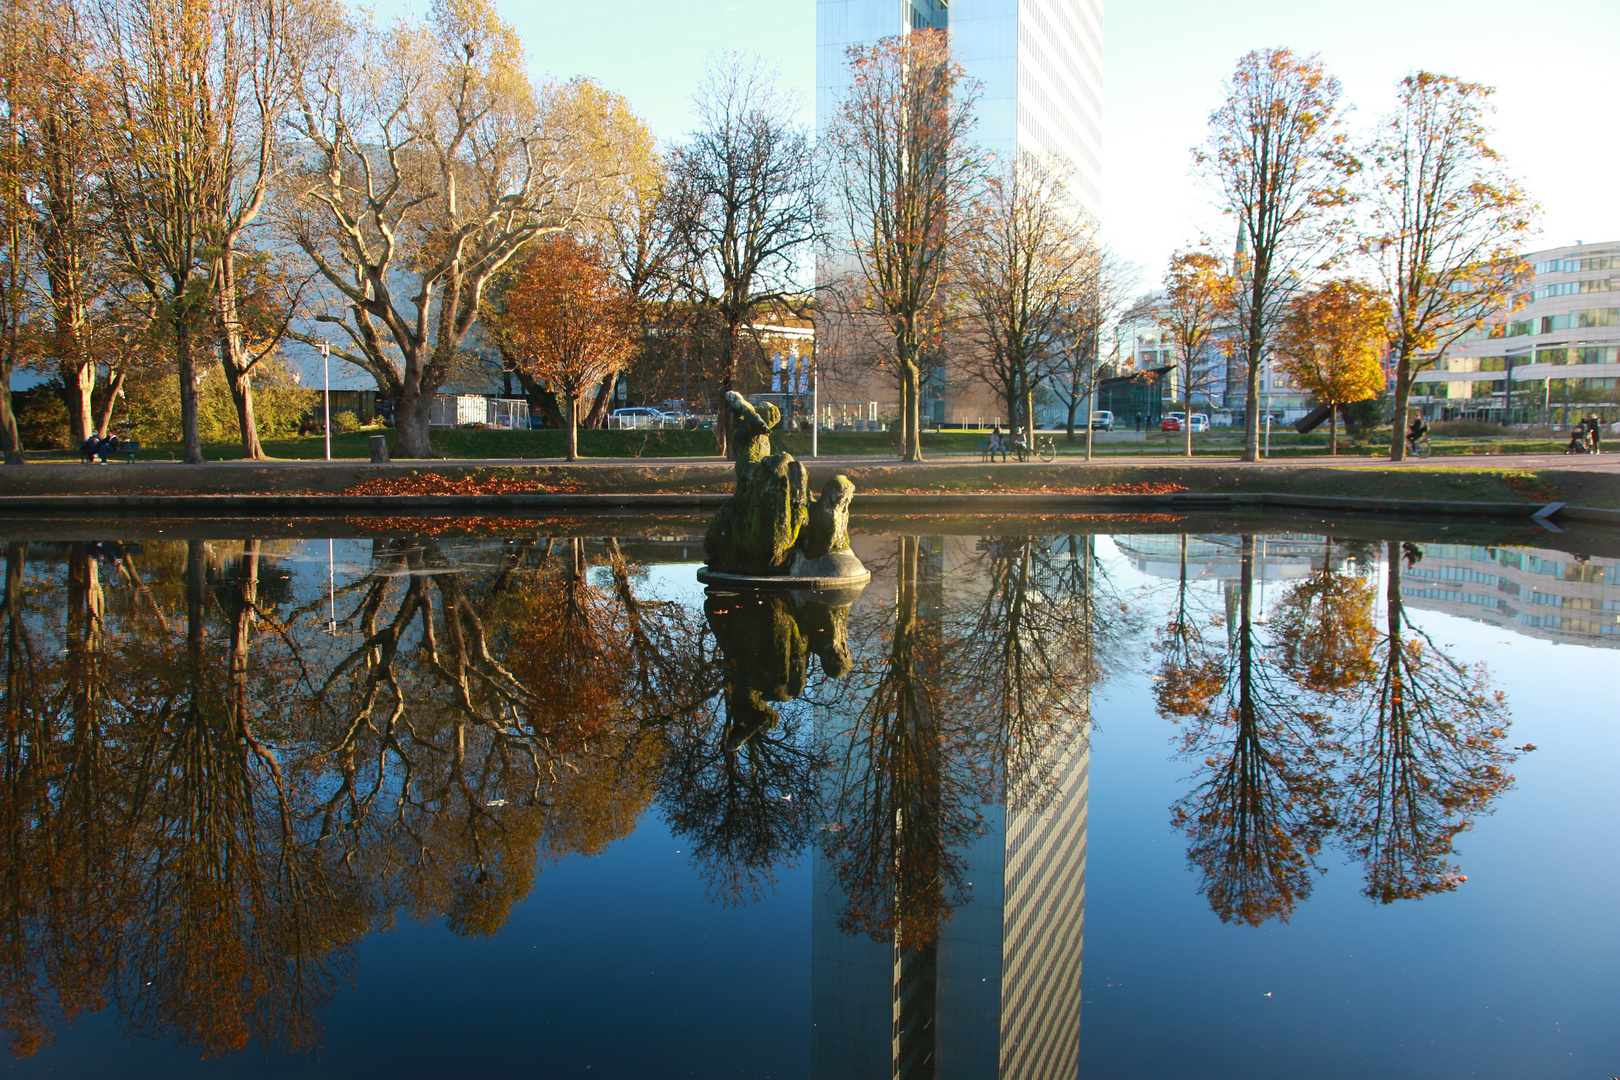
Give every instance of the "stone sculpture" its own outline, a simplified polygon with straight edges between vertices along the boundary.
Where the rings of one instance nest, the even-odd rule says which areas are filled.
[[[709,580],[717,577],[863,581],[869,576],[850,548],[846,523],[855,487],[844,475],[834,476],[824,487],[819,498],[810,497],[807,469],[789,453],[770,454],[769,432],[781,421],[778,408],[768,403],[757,409],[739,394],[729,391],[725,399],[734,416],[733,433],[737,448],[734,492],[712,520],[704,545]]]

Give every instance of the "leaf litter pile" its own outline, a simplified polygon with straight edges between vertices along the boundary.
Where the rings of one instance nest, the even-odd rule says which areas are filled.
[[[1029,485],[1007,486],[992,481],[986,483],[975,492],[964,492],[960,494],[986,493],[1009,494],[1109,495],[1159,495],[1185,493],[1189,490],[1186,486],[1174,483],[1143,482],[1077,486],[1053,485]],[[904,494],[926,494],[947,493],[926,488],[906,488]]]
[[[399,477],[383,477],[368,479],[347,488],[340,494],[354,496],[464,496],[540,493],[579,493],[588,489],[576,483],[542,481],[512,477],[457,477],[430,473]]]

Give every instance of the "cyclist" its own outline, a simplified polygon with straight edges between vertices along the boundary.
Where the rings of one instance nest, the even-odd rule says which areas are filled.
[[[1409,447],[1415,448],[1421,440],[1427,437],[1429,433],[1429,426],[1420,413],[1412,417],[1407,429],[1407,442]]]

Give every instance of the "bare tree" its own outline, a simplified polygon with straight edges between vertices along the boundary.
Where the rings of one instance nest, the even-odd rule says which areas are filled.
[[[397,453],[413,458],[430,455],[428,412],[435,392],[451,374],[492,277],[536,237],[558,231],[590,209],[591,185],[612,142],[612,126],[590,108],[595,96],[584,81],[549,87],[537,96],[523,73],[522,43],[486,0],[462,4],[436,4],[424,26],[400,25],[386,32],[362,32],[353,43],[335,42],[334,59],[305,78],[293,130],[311,149],[306,169],[296,180],[289,232],[345,307],[346,317],[328,313],[319,318],[340,327],[349,342],[338,353],[373,376],[396,405]]]
[[[1374,253],[1394,310],[1389,328],[1396,369],[1391,461],[1404,460],[1406,411],[1418,373],[1439,363],[1451,345],[1523,303],[1518,291],[1530,271],[1518,256],[1539,208],[1501,165],[1499,155],[1487,145],[1490,87],[1421,71],[1402,79],[1397,107],[1367,149],[1373,162],[1371,231],[1365,246]]]
[[[1245,54],[1226,83],[1227,99],[1211,116],[1208,142],[1194,152],[1195,160],[1215,185],[1222,208],[1237,220],[1240,234],[1239,280],[1237,314],[1247,362],[1244,461],[1259,460],[1259,373],[1272,334],[1290,294],[1338,238],[1341,224],[1331,212],[1348,203],[1347,177],[1357,168],[1339,117],[1340,85],[1315,56],[1300,57],[1285,48]]]
[[[848,291],[860,314],[877,318],[892,337],[892,361],[900,385],[902,458],[920,461],[920,407],[924,342],[940,318],[949,256],[968,219],[964,212],[983,168],[980,153],[969,143],[979,85],[966,77],[942,32],[915,30],[903,36],[887,38],[870,47],[851,46],[847,53],[852,79],[828,135],[843,226],[839,253],[853,262],[856,285]]]
[[[714,62],[696,99],[700,128],[672,160],[672,196],[684,255],[678,271],[686,293],[714,311],[721,326],[718,399],[733,389],[742,339],[760,311],[770,307],[803,308],[807,290],[800,276],[818,227],[815,167],[808,136],[794,121],[795,101],[775,87],[774,75],[758,59],[725,53]],[[720,454],[730,456],[731,412],[721,407],[716,428]]]
[[[1074,443],[1076,417],[1081,405],[1093,397],[1101,375],[1105,344],[1117,325],[1128,298],[1136,286],[1137,275],[1134,267],[1099,247],[1093,247],[1088,256],[1088,282],[1069,314],[1070,326],[1066,347],[1055,363],[1048,387],[1066,411],[1066,442]],[[1085,415],[1087,460],[1091,457],[1093,444],[1090,417]]]
[[[1056,368],[1074,333],[1071,315],[1092,286],[1096,260],[1087,222],[1067,190],[1066,179],[1044,160],[1026,154],[1007,164],[1002,172],[989,178],[971,210],[973,226],[962,247],[961,290],[973,341],[965,363],[969,371],[992,387],[1005,400],[1011,424],[1024,428],[1028,446],[1034,446],[1034,393]]]

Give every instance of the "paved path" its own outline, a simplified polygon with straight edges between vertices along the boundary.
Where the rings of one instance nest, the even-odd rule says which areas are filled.
[[[1393,463],[1381,456],[1347,456],[1273,457],[1258,463],[1277,468],[1354,467],[1428,467],[1570,469],[1582,471],[1620,472],[1620,452],[1595,455],[1536,454],[1450,455]],[[725,465],[724,460],[711,456],[694,457],[584,458],[571,463],[559,458],[434,459],[397,459],[390,464],[405,467],[437,466],[442,467],[556,466],[655,467],[669,465]],[[1198,456],[1190,459],[1172,455],[1139,455],[1097,454],[1089,463],[1081,456],[1063,454],[1049,465],[1054,466],[1105,466],[1136,465],[1164,467],[1231,467],[1243,464],[1239,457]],[[208,461],[208,465],[265,467],[286,466],[369,466],[365,458],[344,458],[326,462],[320,459],[293,459]],[[808,463],[842,466],[878,466],[907,464],[894,457],[874,455],[824,455],[818,458],[801,457]],[[927,456],[922,464],[984,464],[977,454],[940,454]],[[29,467],[47,466],[89,468],[80,461],[34,461]],[[1047,463],[1033,460],[1024,464],[1039,466]],[[136,464],[179,464],[167,462],[140,462]]]

